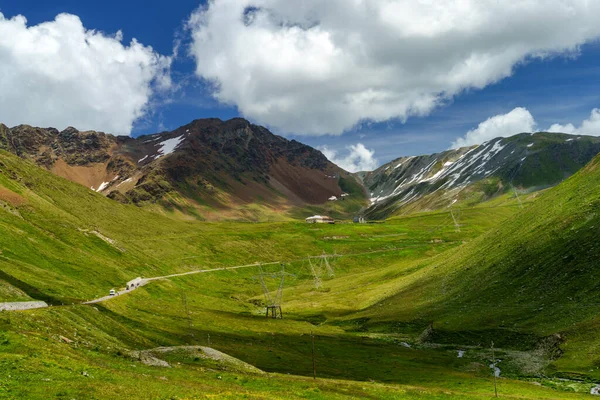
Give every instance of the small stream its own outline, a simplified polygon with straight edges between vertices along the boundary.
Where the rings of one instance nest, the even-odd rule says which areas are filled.
[[[494,374],[496,377],[500,377],[501,372],[500,368],[497,367],[496,364],[493,363],[489,365],[490,369],[493,369],[494,373]],[[498,362],[500,362],[499,360]]]

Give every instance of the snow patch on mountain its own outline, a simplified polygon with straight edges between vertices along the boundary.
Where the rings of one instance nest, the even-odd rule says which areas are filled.
[[[554,184],[577,171],[577,167],[570,166],[565,160],[573,160],[579,168],[589,161],[589,155],[594,155],[600,147],[600,141],[591,137],[585,137],[585,145],[573,149],[573,144],[580,136],[569,137],[563,134],[543,133],[532,135],[525,133],[505,138],[497,138],[472,147],[449,150],[439,153],[414,157],[404,157],[396,159],[372,172],[365,173],[360,176],[370,194],[371,205],[365,213],[375,218],[383,218],[416,201],[425,200],[416,206],[415,210],[429,210],[446,208],[463,199],[462,192],[472,187],[475,193],[481,193],[483,197],[501,193],[506,190],[506,185],[514,180],[520,185],[527,175],[529,187],[541,187]],[[551,170],[560,169],[551,179],[542,174],[536,174],[537,164],[549,164]],[[475,187],[471,185],[486,179],[485,193],[483,187]],[[407,213],[414,209],[409,207]],[[491,185],[498,185],[496,189]],[[533,179],[533,184],[529,183]]]
[[[157,144],[156,146],[161,146],[158,150],[158,156],[155,156],[155,159],[173,153],[177,147],[181,144],[184,139],[184,135],[163,141]]]
[[[404,158],[400,160],[400,161],[394,168],[394,170],[400,167],[405,164],[409,161],[415,158],[414,156],[410,156],[405,158]]]

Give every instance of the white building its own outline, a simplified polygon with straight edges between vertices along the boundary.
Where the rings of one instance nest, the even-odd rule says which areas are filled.
[[[325,216],[316,215],[306,218],[306,222],[309,223],[327,223],[331,224],[336,223],[334,219],[328,216]]]
[[[128,290],[130,290],[140,286],[141,282],[142,284],[142,278],[140,277],[135,278],[135,279],[128,282],[127,281],[126,288]]]

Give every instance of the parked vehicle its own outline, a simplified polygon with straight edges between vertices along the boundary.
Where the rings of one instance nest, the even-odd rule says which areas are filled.
[[[113,289],[111,289],[109,293],[110,296],[112,296],[116,295],[116,291]]]

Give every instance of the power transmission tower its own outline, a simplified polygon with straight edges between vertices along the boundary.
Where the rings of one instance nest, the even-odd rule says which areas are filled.
[[[311,260],[310,256],[309,255],[308,260],[310,266],[314,281],[314,285],[315,289],[320,289],[322,286],[321,277],[320,279],[320,274],[316,269],[314,265]]]
[[[295,276],[292,274],[285,272],[285,265],[281,264],[281,271],[276,273],[267,273],[263,271],[262,267],[258,267],[260,272],[257,277],[262,287],[266,303],[266,317],[278,318],[282,319],[282,311],[281,307],[282,299],[282,293],[286,275],[287,276]],[[269,278],[279,280],[279,285],[274,297],[265,282],[265,278]]]
[[[453,210],[450,210],[451,215],[456,229],[456,232],[460,232],[460,226],[454,214]]]
[[[335,272],[334,269],[329,261],[329,255],[324,251],[320,256],[309,256],[307,257],[311,271],[314,281],[314,286],[317,290],[322,287],[322,282],[321,277],[325,272],[331,278],[335,276]],[[312,260],[313,259],[319,260],[317,263],[313,263]]]
[[[518,192],[515,187],[514,187],[511,182],[511,186],[519,203],[520,208],[523,208],[523,205],[519,196]]]
[[[335,275],[335,273],[333,269],[328,260],[328,256],[324,250],[321,256],[322,262],[329,277],[334,277]]]

